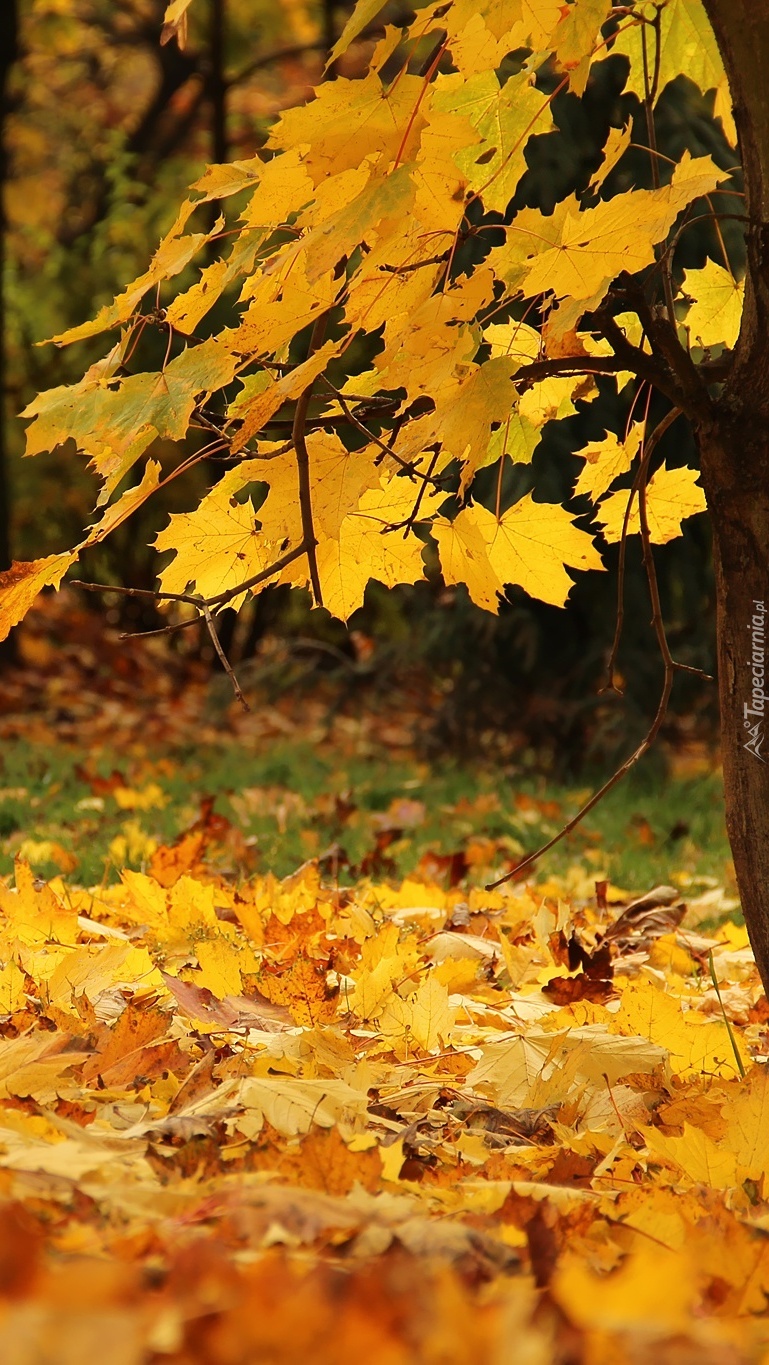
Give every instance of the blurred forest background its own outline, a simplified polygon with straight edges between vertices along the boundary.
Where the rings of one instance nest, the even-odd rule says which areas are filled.
[[[271,122],[282,109],[307,99],[351,7],[328,0],[199,0],[191,7],[188,45],[159,44],[165,0],[3,0],[0,22],[0,88],[3,98],[2,155],[2,435],[0,443],[0,565],[55,552],[78,540],[92,505],[92,476],[65,450],[25,462],[22,409],[38,391],[75,380],[98,353],[83,345],[63,350],[36,343],[88,318],[144,268],[188,187],[208,162],[252,157],[264,144]],[[280,640],[280,686],[336,669],[381,690],[415,667],[437,681],[432,742],[470,750],[488,732],[515,731],[567,773],[580,773],[625,753],[642,736],[657,705],[659,675],[639,548],[633,544],[628,557],[625,634],[619,663],[626,690],[622,698],[601,691],[616,613],[616,549],[606,554],[610,573],[582,576],[563,612],[513,592],[497,618],[474,608],[463,589],[445,589],[436,570],[428,583],[387,593],[374,586],[348,630],[322,612],[311,615],[299,595],[271,589],[222,630],[234,661],[257,677],[265,664],[265,641]],[[608,192],[652,184],[645,115],[635,95],[624,93],[627,60],[611,55],[595,66],[583,100],[562,92],[552,103],[557,132],[532,139],[527,172],[509,212],[525,204],[548,210],[566,195],[586,188],[610,128],[632,123],[635,148],[609,180]],[[680,661],[712,673],[714,621],[708,526],[701,516],[688,524],[683,538],[657,550],[663,604],[673,652]],[[530,466],[511,467],[509,491],[553,501],[567,498],[581,464],[571,452],[610,429],[623,434],[634,394],[600,378],[600,398],[566,420],[548,424]],[[166,488],[80,566],[78,577],[151,589],[157,560],[149,544],[171,511],[188,510],[217,472],[204,464]],[[656,112],[656,137],[661,157],[709,154],[724,168],[735,159],[711,115],[711,102],[682,76],[666,89]],[[743,243],[738,222],[701,220],[686,230],[676,255],[676,270],[702,267],[708,256],[742,273]],[[708,738],[715,722],[715,689],[679,674],[667,732],[672,742]],[[400,0],[392,0],[329,77],[362,75],[376,35],[411,12]],[[154,612],[116,597],[105,612],[109,629],[148,629]],[[675,425],[657,453],[671,465],[696,462],[683,426]],[[206,642],[187,630],[172,647],[214,668]],[[104,614],[104,601],[83,595],[82,612]],[[19,638],[2,656],[8,669],[23,646]]]

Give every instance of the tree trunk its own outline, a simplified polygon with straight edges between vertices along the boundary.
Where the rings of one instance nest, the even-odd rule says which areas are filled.
[[[11,494],[8,468],[6,382],[7,303],[5,291],[5,283],[7,244],[7,224],[5,210],[5,189],[7,173],[7,155],[5,143],[5,128],[8,111],[8,83],[12,67],[18,55],[18,12],[16,0],[5,0],[0,17],[0,571],[9,568],[11,563]],[[13,632],[0,646],[0,665],[14,663],[16,654]]]
[[[769,683],[767,637],[769,630],[769,6],[752,0],[704,0],[728,76],[744,172],[747,262],[744,309],[731,375],[698,432],[703,478],[712,523],[717,607],[718,659],[726,820],[743,911],[765,991],[769,996]]]
[[[726,820],[743,912],[762,981],[769,996],[769,430],[764,422],[737,421],[726,413],[700,434],[702,471],[712,523],[717,614],[717,647]]]

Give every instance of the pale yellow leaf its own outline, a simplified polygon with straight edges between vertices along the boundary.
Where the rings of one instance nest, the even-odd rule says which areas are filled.
[[[420,985],[416,993],[408,1002],[408,1029],[413,1040],[427,1052],[436,1052],[449,1043],[454,1023],[455,1011],[450,1008],[447,988],[431,973]]]
[[[346,22],[339,37],[330,52],[326,64],[326,70],[335,61],[348,50],[350,46],[377,16],[385,6],[386,0],[358,0]]]
[[[493,69],[467,79],[460,74],[444,77],[434,96],[433,107],[439,112],[462,116],[468,120],[480,138],[480,145],[455,151],[455,159],[471,188],[481,193],[487,209],[504,212],[514,195],[519,179],[528,167],[523,152],[531,132],[546,133],[552,129],[551,103],[534,86],[531,73],[525,70],[507,80],[501,88]]]
[[[610,128],[601,163],[591,178],[588,189],[594,193],[599,190],[610,173],[618,163],[630,144],[632,133],[632,122],[628,122],[623,128]]]
[[[666,1134],[654,1129],[645,1129],[644,1135],[651,1153],[656,1157],[661,1157],[686,1175],[690,1181],[719,1190],[733,1188],[738,1184],[735,1153],[721,1142],[717,1142],[700,1129],[684,1122],[682,1135]]]
[[[173,551],[176,557],[160,572],[159,579],[163,592],[187,592],[191,587],[205,598],[214,597],[263,571],[281,554],[280,548],[268,541],[258,529],[255,509],[249,497],[240,502],[236,495],[249,481],[263,479],[263,467],[256,461],[248,461],[230,472],[210,491],[194,512],[172,514],[168,526],[155,538],[155,547],[160,551]],[[233,606],[241,605],[245,597],[244,593],[233,599]]]
[[[565,10],[552,38],[555,55],[558,62],[569,74],[569,87],[578,95],[583,94],[587,82],[592,57],[600,41],[601,28],[612,10],[612,0],[578,0]]]
[[[488,563],[495,577],[493,583],[518,585],[533,597],[562,606],[574,582],[565,571],[567,566],[584,570],[603,568],[602,562],[590,535],[574,526],[574,517],[558,504],[535,503],[530,493],[505,512],[499,520],[484,507],[474,503],[459,513],[454,524],[459,526],[457,533],[472,547],[478,543],[473,537],[476,531],[485,545]],[[473,585],[479,601],[491,592],[491,584],[485,594],[481,586],[482,574],[473,564]],[[452,545],[452,554],[456,556],[456,546]]]
[[[684,325],[688,330],[691,344],[705,348],[720,345],[730,348],[734,346],[740,329],[744,291],[744,282],[735,280],[731,273],[712,260],[708,260],[704,269],[685,271],[682,292],[693,300],[685,317]]]
[[[644,423],[638,422],[633,424],[626,438],[622,441],[613,433],[607,432],[603,440],[590,442],[574,453],[586,461],[574,489],[575,496],[585,494],[596,502],[617,478],[628,471],[639,450],[645,427]]]
[[[657,96],[661,95],[669,83],[683,74],[703,91],[716,90],[716,116],[721,118],[726,138],[734,146],[737,140],[727,79],[714,35],[701,0],[669,0],[660,12],[660,45]],[[629,56],[630,64],[627,86],[643,101],[645,94],[642,23],[622,24],[611,51]],[[647,32],[647,64],[649,45]]]
[[[697,482],[698,471],[685,467],[669,469],[664,464],[650,480],[647,489],[647,514],[650,540],[654,543],[663,544],[682,534],[681,524],[683,519],[706,510],[706,501],[704,492]],[[629,497],[628,491],[624,490],[608,496],[600,503],[597,518],[603,529],[604,536],[611,544],[620,541]],[[628,522],[627,534],[640,534],[640,513],[637,495]]]
[[[26,983],[25,976],[15,962],[7,962],[0,970],[0,1014],[8,1015],[24,1007]]]
[[[423,544],[412,531],[403,527],[415,508],[420,485],[402,476],[382,476],[379,485],[363,492],[357,509],[346,516],[340,528],[338,539],[323,539],[317,547],[317,556],[324,604],[332,614],[346,620],[362,603],[367,583],[373,578],[389,587],[401,582],[414,583],[424,576]],[[430,489],[421,500],[419,519],[430,519],[443,496]]]
[[[675,168],[671,184],[656,190],[632,190],[585,210],[571,211],[563,223],[559,244],[543,251],[537,247],[522,283],[524,291],[530,295],[552,292],[557,297],[589,302],[595,308],[612,280],[623,271],[635,273],[654,262],[654,245],[663,240],[683,208],[693,200],[715,188],[724,175],[707,156],[693,160],[686,152]],[[516,233],[515,221],[508,234]]]

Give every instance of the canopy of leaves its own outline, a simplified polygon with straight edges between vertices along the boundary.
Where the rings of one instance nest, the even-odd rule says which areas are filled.
[[[721,64],[699,0],[613,10],[605,3],[466,4],[423,7],[403,30],[389,28],[374,48],[365,77],[328,79],[307,105],[282,113],[262,155],[205,173],[146,271],[92,322],[56,337],[60,346],[116,328],[120,339],[75,387],[46,393],[29,405],[29,454],[72,440],[101,481],[100,505],[133,484],[131,511],[149,497],[159,481],[141,471],[158,440],[187,457],[163,474],[166,481],[206,453],[224,461],[228,474],[197,510],[174,515],[156,544],[174,556],[161,574],[161,589],[215,609],[279,581],[311,590],[314,602],[346,620],[361,603],[368,581],[413,582],[424,574],[434,544],[446,582],[466,582],[475,601],[493,612],[511,584],[548,603],[564,604],[576,571],[601,567],[596,535],[562,506],[529,496],[510,501],[505,466],[530,461],[546,423],[592,401],[601,385],[634,375],[678,400],[658,353],[682,325],[694,361],[734,342],[740,307],[739,285],[716,261],[677,279],[674,247],[695,205],[729,180],[709,157],[683,154],[674,166],[654,160],[654,185],[607,195],[610,174],[628,152],[625,132],[608,137],[604,164],[580,193],[559,201],[552,214],[512,204],[526,174],[529,139],[553,133],[552,95],[567,87],[582,94],[593,62],[619,52],[630,59],[629,85],[650,108],[679,69],[713,90],[727,136],[732,135]],[[644,432],[637,440],[609,434],[605,452],[586,455],[598,477],[582,476],[575,491],[599,504],[597,521],[608,541],[643,529],[628,490],[615,485],[644,460]],[[693,471],[661,469],[647,489],[649,538],[667,542],[704,503]],[[58,557],[13,569],[0,587],[0,631],[7,632],[31,600],[32,587],[61,577]],[[376,7],[362,0],[333,51],[337,59],[375,17]],[[230,202],[233,226],[187,227],[197,210]],[[167,342],[162,367],[142,369],[146,338],[156,328]],[[498,490],[492,504],[476,480],[496,465]],[[233,305],[230,327],[206,322],[219,301]],[[180,27],[187,6],[178,4],[168,23]],[[696,46],[703,60],[681,63]]]

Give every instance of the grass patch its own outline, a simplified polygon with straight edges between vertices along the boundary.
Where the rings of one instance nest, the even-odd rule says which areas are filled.
[[[121,752],[104,749],[85,760],[80,749],[10,740],[4,745],[0,769],[0,874],[10,873],[15,855],[25,855],[42,877],[62,873],[72,882],[88,885],[115,880],[118,866],[143,867],[157,844],[170,844],[199,818],[203,799],[214,798],[213,811],[231,824],[223,865],[236,876],[254,870],[286,875],[307,859],[327,855],[342,881],[351,880],[361,867],[375,875],[405,875],[420,867],[438,878],[448,873],[439,860],[464,854],[468,878],[477,881],[503,869],[556,833],[591,793],[588,788],[564,787],[537,775],[450,763],[434,765],[372,753],[350,757],[328,746],[277,742],[261,753],[225,737],[218,746],[184,746],[158,754],[136,746]],[[663,776],[653,755],[605,798],[578,829],[547,854],[535,872],[539,880],[605,877],[628,890],[644,890],[660,882],[731,881],[720,781],[716,774],[686,779]]]

